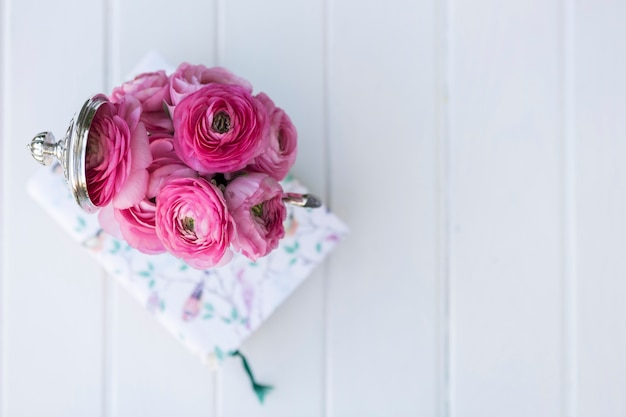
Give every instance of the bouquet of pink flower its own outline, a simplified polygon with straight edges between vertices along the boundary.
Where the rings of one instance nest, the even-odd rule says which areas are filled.
[[[99,220],[104,230],[144,253],[153,254],[168,252],[195,268],[202,269],[226,264],[236,250],[254,261],[277,247],[284,234],[283,224],[286,214],[283,189],[279,183],[295,162],[297,147],[297,132],[288,115],[263,92],[253,96],[251,84],[224,69],[184,63],[170,77],[163,71],[142,74],[114,89],[107,102],[100,106],[94,116],[87,141],[85,171],[89,196],[95,206],[100,207]]]

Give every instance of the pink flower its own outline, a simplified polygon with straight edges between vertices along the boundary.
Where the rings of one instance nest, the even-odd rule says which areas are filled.
[[[236,232],[233,242],[233,247],[250,259],[255,260],[268,254],[278,246],[279,241],[285,234],[283,223],[286,217],[287,211],[282,199],[283,190],[279,183],[271,177],[262,173],[254,173],[235,178],[226,188],[225,195],[227,205],[237,225]]]
[[[149,148],[147,133],[143,124],[139,120],[142,109],[141,104],[133,97],[127,97],[119,103],[106,102],[100,106],[95,115],[90,127],[85,158],[88,195],[96,207],[103,207],[112,201],[117,208],[127,208],[139,202],[143,197],[147,186],[148,176],[146,169],[152,160]]]
[[[111,101],[115,103],[121,102],[125,96],[130,95],[134,96],[142,104],[144,112],[149,112],[163,110],[163,103],[170,103],[170,87],[168,77],[164,71],[153,72],[140,74],[132,80],[124,83],[120,86],[114,88],[111,97]]]
[[[238,85],[245,89],[248,93],[252,93],[252,86],[248,81],[233,74],[225,68],[218,67],[208,68],[202,65],[193,65],[186,63],[182,63],[171,77],[170,82],[170,94],[172,102],[174,106],[181,102],[186,96],[198,90],[208,83],[229,84]]]
[[[166,111],[164,106],[171,104],[169,78],[163,70],[158,72],[144,73],[114,89],[111,95],[111,101],[117,103],[123,100],[127,95],[131,95],[141,102],[143,108],[143,112],[141,116],[141,120],[145,125],[148,132],[173,132],[173,127],[171,119]]]
[[[157,235],[155,223],[156,205],[156,197],[162,183],[169,178],[188,177],[197,177],[197,173],[182,163],[176,155],[174,151],[171,137],[163,135],[153,138],[150,144],[150,149],[154,159],[152,163],[148,168],[149,178],[148,185],[144,199],[132,207],[124,209],[116,209],[111,206],[112,214],[106,213],[99,217],[100,223],[104,230],[113,235],[122,238],[132,247],[146,254],[156,254],[166,252],[166,248]],[[109,210],[108,206],[101,213]]]
[[[167,179],[172,178],[198,177],[198,173],[194,170],[182,162],[175,152],[172,137],[165,135],[151,137],[150,149],[153,157],[153,163],[148,167],[149,179],[146,194],[147,198],[155,198],[158,194],[161,186]]]
[[[174,130],[172,120],[168,113],[164,110],[160,111],[148,112],[142,113],[142,121],[145,125],[147,130],[151,135],[155,134],[164,133],[172,134]]]
[[[204,269],[224,264],[231,259],[230,241],[235,227],[231,216],[227,209],[222,192],[210,182],[202,178],[175,178],[169,180],[162,186],[156,199],[156,232],[163,244],[172,255],[181,258],[191,266],[197,269]]]
[[[272,100],[265,93],[261,93],[256,96],[265,107],[269,116],[270,121],[269,140],[269,145],[265,152],[261,153],[248,168],[253,171],[266,173],[279,181],[284,179],[295,162],[297,151],[297,132],[288,115],[281,109],[275,106]]]
[[[203,174],[234,172],[244,168],[251,160],[259,155],[267,148],[269,127],[267,113],[263,105],[244,88],[236,85],[210,84],[189,95],[176,106],[174,113],[174,145],[178,155],[187,165]]]
[[[120,231],[125,241],[132,247],[143,253],[150,254],[156,254],[166,252],[166,248],[158,237],[156,233],[155,221],[156,205],[153,199],[144,198],[142,201],[132,207],[125,209],[114,209],[114,219],[118,223]],[[102,225],[105,232],[108,228]]]

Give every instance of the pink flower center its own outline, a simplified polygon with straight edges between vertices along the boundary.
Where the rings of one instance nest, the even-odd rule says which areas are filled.
[[[212,129],[216,132],[222,134],[228,132],[230,129],[231,121],[230,116],[226,113],[222,111],[216,114],[213,119],[212,125]]]
[[[283,153],[285,152],[286,148],[286,140],[284,137],[282,130],[280,131],[279,132],[278,137],[279,151]]]
[[[263,213],[263,202],[252,207],[251,210],[252,214],[257,217],[262,217]]]
[[[194,233],[195,229],[195,222],[193,218],[189,217],[184,217],[181,221],[181,225],[184,230],[189,232]]]

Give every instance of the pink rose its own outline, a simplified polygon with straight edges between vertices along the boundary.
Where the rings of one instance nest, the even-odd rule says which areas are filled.
[[[250,259],[255,260],[268,254],[277,247],[280,239],[284,237],[285,232],[283,224],[286,217],[287,211],[282,199],[283,190],[279,183],[271,177],[262,173],[253,173],[235,178],[226,188],[225,195],[226,203],[236,224],[236,231],[232,246]]]
[[[201,89],[189,95],[176,106],[173,119],[175,128],[174,145],[178,155],[187,165],[203,174],[226,173],[242,169],[253,159],[267,148],[269,127],[267,113],[260,101],[255,98],[244,88],[236,85],[209,84]]]
[[[279,181],[284,179],[295,162],[297,151],[297,132],[288,115],[281,109],[275,106],[272,100],[265,93],[261,93],[256,96],[265,107],[269,116],[270,121],[269,140],[269,145],[265,152],[261,153],[248,168],[253,171],[266,173]]]
[[[141,117],[141,121],[145,124],[147,132],[173,132],[173,127],[171,119],[166,111],[164,106],[171,104],[169,78],[163,70],[158,72],[144,73],[114,89],[111,95],[111,101],[115,103],[119,102],[128,95],[131,95],[142,103],[143,111]]]
[[[227,209],[222,193],[217,186],[202,178],[175,178],[169,180],[162,186],[156,199],[156,232],[163,244],[172,255],[181,258],[191,266],[197,269],[204,269],[225,264],[231,259],[230,241],[235,227],[231,216]]]
[[[252,86],[248,81],[233,74],[225,68],[218,67],[208,68],[202,65],[193,65],[186,63],[182,63],[171,77],[170,82],[170,94],[172,102],[174,106],[181,102],[186,96],[198,90],[208,83],[229,84],[238,85],[245,89],[248,93],[252,93]]]
[[[147,187],[148,174],[146,169],[152,160],[149,148],[147,133],[143,124],[139,120],[142,108],[138,100],[132,97],[127,97],[119,103],[106,102],[99,107],[90,126],[85,159],[88,195],[96,207],[102,207],[112,201],[117,208],[128,208],[142,200]]]

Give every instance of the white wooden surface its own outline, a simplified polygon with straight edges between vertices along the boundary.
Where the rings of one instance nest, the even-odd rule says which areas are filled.
[[[618,0],[478,0],[471,2],[455,0],[265,0],[179,0],[0,0],[0,234],[1,238],[0,325],[0,417],[67,416],[384,416],[482,417],[487,416],[589,417],[626,415],[626,255],[626,168],[622,161],[626,150],[626,3]],[[229,362],[215,375],[199,363],[81,251],[25,193],[25,182],[38,168],[24,149],[33,134],[46,129],[62,134],[70,118],[90,93],[110,90],[149,50],[159,49],[170,61],[225,65],[274,97],[291,115],[300,132],[300,152],[294,173],[325,199],[353,230],[348,238],[243,347],[259,379],[277,385],[263,407],[256,402],[238,361]]]

